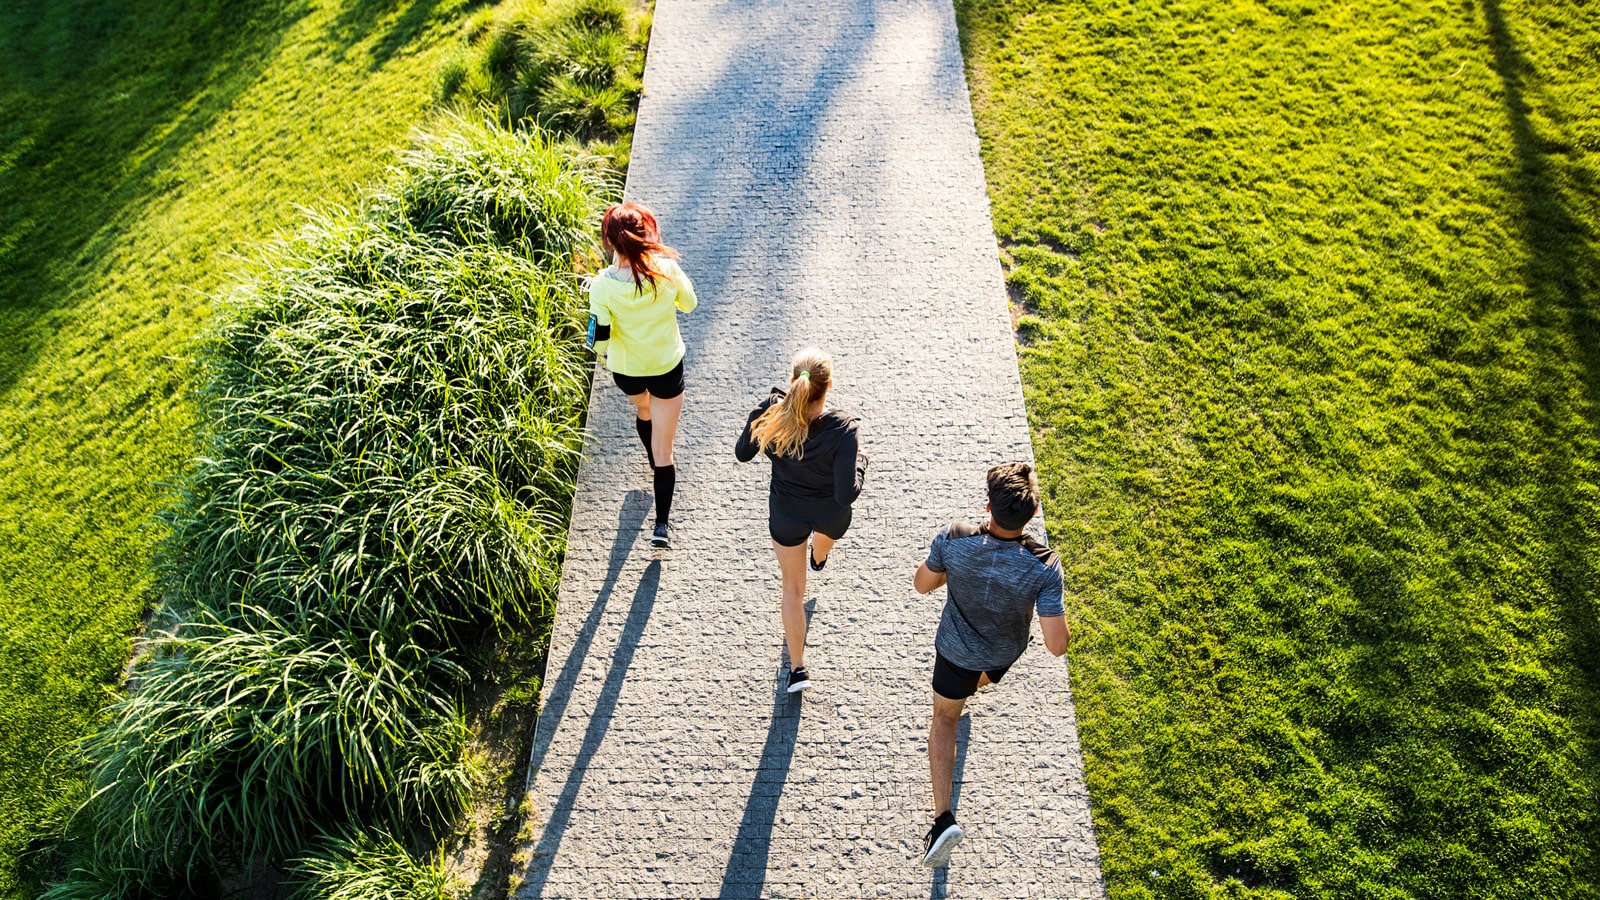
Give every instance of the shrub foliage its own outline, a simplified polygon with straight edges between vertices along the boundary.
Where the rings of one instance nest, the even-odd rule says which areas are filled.
[[[641,95],[644,58],[650,19],[633,0],[570,0],[553,4],[528,2],[508,4],[501,12],[485,19],[474,34],[470,51],[451,61],[440,75],[440,96],[450,103],[494,108],[505,123],[532,121],[549,130],[571,136],[621,168],[626,168],[637,101]]]
[[[594,160],[533,130],[513,133],[483,121],[448,115],[403,157],[391,180],[357,209],[310,215],[302,231],[269,251],[250,281],[221,304],[217,326],[199,347],[205,449],[165,517],[171,530],[157,557],[170,626],[135,664],[132,692],[113,705],[108,723],[82,744],[92,788],[74,824],[91,838],[72,877],[49,892],[51,898],[197,890],[218,872],[259,860],[303,871],[306,897],[445,896],[448,887],[406,853],[453,822],[470,798],[472,771],[457,691],[465,673],[453,658],[475,630],[536,620],[550,613],[579,451],[587,387],[574,256],[586,254],[600,204],[616,187]]]

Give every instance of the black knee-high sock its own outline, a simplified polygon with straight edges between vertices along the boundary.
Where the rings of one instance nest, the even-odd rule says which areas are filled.
[[[652,468],[655,468],[652,444],[652,420],[635,418],[636,429],[646,452]]]
[[[656,509],[656,524],[660,525],[668,522],[676,480],[676,469],[675,465],[654,467],[654,486]]]

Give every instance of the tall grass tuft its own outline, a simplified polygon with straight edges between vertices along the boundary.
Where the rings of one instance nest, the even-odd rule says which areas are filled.
[[[85,751],[96,763],[90,780],[96,829],[119,859],[145,854],[156,871],[206,870],[252,858],[286,859],[310,843],[331,823],[372,823],[412,836],[461,812],[469,796],[472,770],[466,759],[467,728],[442,686],[465,678],[465,673],[443,653],[370,631],[318,638],[291,631],[287,622],[247,631],[214,622],[185,624],[182,634],[158,642],[135,668],[136,689],[112,704],[112,724],[89,738]]]
[[[295,862],[292,868],[303,882],[295,900],[461,900],[468,891],[441,866],[419,861],[398,841],[388,834],[341,833],[318,843],[312,851]]]
[[[593,196],[615,190],[598,167],[576,164],[574,157],[555,148],[551,136],[534,129],[514,136],[481,117],[444,113],[450,127],[422,135],[402,159],[402,177],[373,199],[378,212],[404,221],[427,235],[462,244],[497,244],[504,247],[526,241],[532,251],[567,256],[591,243]]]
[[[109,722],[82,744],[91,790],[72,826],[89,847],[50,897],[176,895],[246,862],[301,863],[313,897],[448,897],[447,887],[405,856],[397,841],[425,842],[457,819],[471,797],[457,649],[483,628],[534,623],[551,612],[581,443],[581,418],[589,384],[574,258],[589,255],[598,209],[617,189],[591,158],[536,131],[506,132],[487,122],[448,114],[403,157],[389,181],[357,209],[308,214],[303,229],[266,252],[250,280],[218,305],[218,321],[198,349],[204,454],[179,487],[156,563],[171,628],[136,663],[129,693],[111,706]]]
[[[579,141],[625,169],[635,111],[641,94],[644,57],[650,22],[649,14],[629,0],[560,0],[551,4],[525,2],[510,4],[494,22],[476,33],[470,52],[440,68],[437,95],[446,103],[494,109],[505,123],[531,121],[548,130]]]

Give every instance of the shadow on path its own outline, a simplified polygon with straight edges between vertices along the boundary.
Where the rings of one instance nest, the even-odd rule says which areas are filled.
[[[767,737],[761,753],[759,765],[723,877],[719,896],[725,900],[740,900],[762,897],[767,871],[771,837],[779,804],[792,760],[798,729],[802,701],[799,695],[787,693],[785,678],[775,678],[771,718]]]
[[[605,579],[565,659],[561,673],[553,683],[546,677],[540,714],[535,727],[535,738],[528,763],[526,789],[530,788],[548,752],[551,740],[563,716],[577,678],[593,642],[594,636],[628,555],[627,551],[636,540],[646,516],[653,507],[653,497],[648,491],[634,490],[625,494],[619,513],[617,530],[611,546],[609,568]]]
[[[548,813],[549,817],[534,852],[524,890],[526,896],[540,896],[550,873],[550,866],[562,840],[590,762],[598,750],[609,728],[621,690],[634,654],[649,618],[659,589],[662,563],[653,559],[645,568],[611,660],[596,706],[590,718],[580,747],[560,796]],[[594,629],[587,621],[588,640],[580,638],[571,656],[581,659],[586,654]],[[541,763],[549,742],[548,732],[541,727],[534,758]],[[559,696],[563,710],[571,688],[570,682]],[[607,595],[615,579],[615,574],[607,582]],[[598,622],[598,615],[591,614],[591,622]],[[582,664],[566,667],[576,671]],[[597,600],[597,607],[603,604],[604,597]]]
[[[765,886],[771,839],[778,807],[791,765],[802,707],[802,695],[787,693],[787,677],[788,656],[785,649],[778,677],[774,677],[774,692],[769,729],[745,809],[724,874],[718,896],[724,900],[743,900],[762,897]],[[808,629],[817,602],[813,597],[804,604]]]

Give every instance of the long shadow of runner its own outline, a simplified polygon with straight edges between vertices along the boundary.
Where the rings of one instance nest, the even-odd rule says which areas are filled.
[[[963,712],[960,718],[956,735],[956,753],[952,770],[951,807],[953,812],[958,810],[964,767],[965,755],[970,737],[970,713]],[[929,900],[948,900],[948,886],[947,881],[948,865],[934,870]]]
[[[550,864],[561,842],[588,767],[609,727],[626,674],[655,602],[660,584],[661,560],[653,560],[645,567],[623,626],[597,702],[559,798],[548,811],[548,817],[518,896],[540,897],[550,873]],[[562,715],[626,555],[615,546],[607,579],[578,636],[550,696],[551,704],[541,716],[530,766],[530,778],[542,766],[553,735]],[[617,544],[633,541],[647,504],[631,503],[631,492],[620,517]]]
[[[788,694],[785,678],[775,678],[772,710],[768,732],[742,820],[734,842],[718,896],[724,900],[740,900],[762,897],[767,873],[771,839],[777,810],[792,761],[801,713],[801,694]],[[804,605],[808,626],[815,607],[814,597]]]
[[[653,497],[648,491],[636,490],[625,494],[619,512],[618,526],[610,553],[607,575],[565,660],[562,671],[555,681],[545,680],[544,701],[537,723],[527,771],[527,788],[542,765],[556,728],[563,717],[566,706],[601,619],[628,555],[628,550],[635,541],[646,515],[652,510]]]

